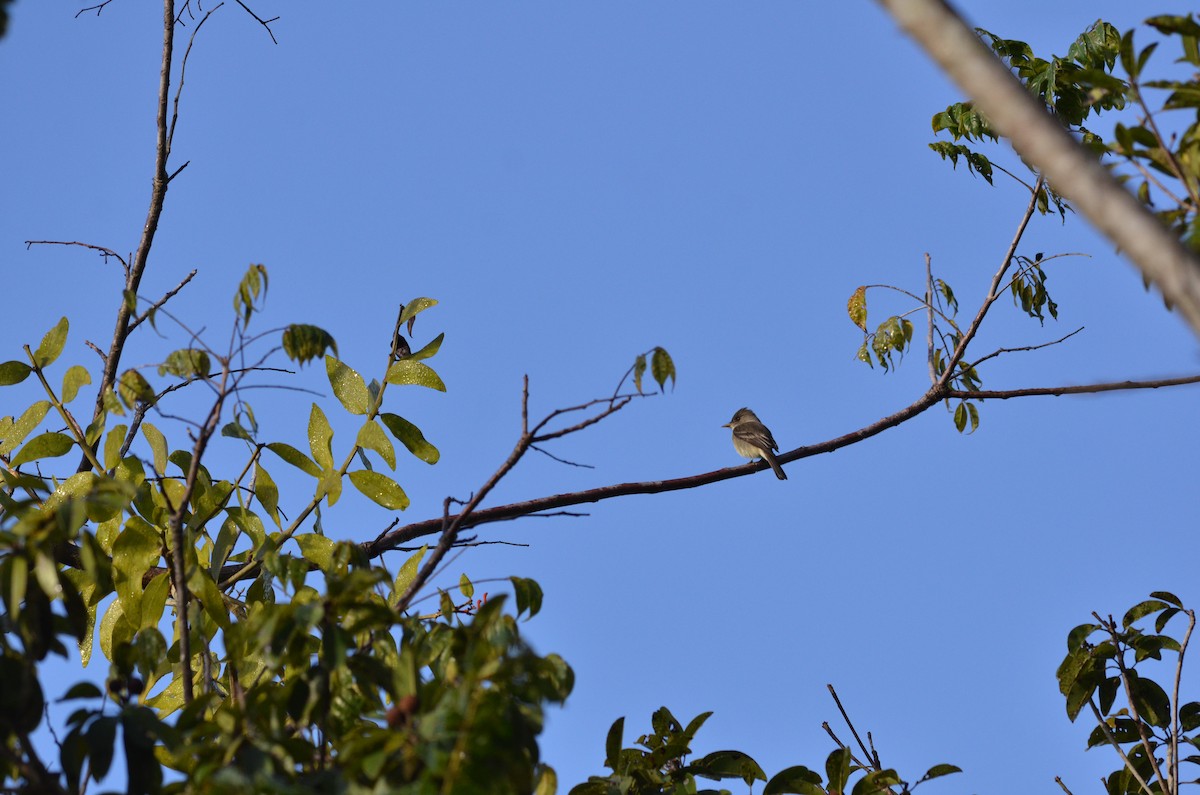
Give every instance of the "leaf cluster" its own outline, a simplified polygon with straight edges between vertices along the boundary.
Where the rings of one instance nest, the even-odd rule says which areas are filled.
[[[933,767],[919,780],[910,785],[893,770],[859,765],[848,748],[838,747],[826,758],[825,775],[803,766],[789,767],[769,779],[758,764],[749,756],[739,751],[727,750],[711,752],[698,759],[689,760],[695,736],[712,713],[702,713],[683,726],[665,706],[651,715],[651,732],[640,736],[632,748],[623,747],[624,718],[617,719],[607,733],[605,766],[613,772],[606,776],[593,776],[570,790],[570,795],[663,795],[678,793],[727,795],[731,790],[699,789],[697,779],[716,781],[741,779],[748,788],[758,781],[764,781],[763,795],[785,795],[789,793],[804,795],[877,795],[883,793],[908,793],[925,781],[960,771],[956,766],[943,764]]]
[[[1129,609],[1118,623],[1110,617],[1074,627],[1067,636],[1067,652],[1056,673],[1060,691],[1064,697],[1067,715],[1073,722],[1085,708],[1092,712],[1097,724],[1088,737],[1087,747],[1112,746],[1119,754],[1124,764],[1105,779],[1109,795],[1143,792],[1153,780],[1166,792],[1178,792],[1180,763],[1200,766],[1200,702],[1178,703],[1168,690],[1178,694],[1182,676],[1182,661],[1195,621],[1195,614],[1172,593],[1160,591]],[[1175,655],[1173,681],[1164,686],[1152,676],[1163,667],[1164,653]],[[1167,626],[1179,616],[1189,621],[1182,639],[1165,633]],[[1153,632],[1143,629],[1138,623],[1153,617]],[[1146,670],[1153,662],[1160,663],[1151,671]]]

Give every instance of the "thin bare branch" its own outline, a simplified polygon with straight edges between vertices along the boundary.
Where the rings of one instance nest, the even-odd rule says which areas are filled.
[[[1039,176],[1030,200],[1018,224],[1017,229],[1001,263],[994,275],[987,294],[975,317],[960,338],[958,345],[950,355],[942,375],[938,382],[938,386],[945,386],[951,382],[958,364],[962,359],[970,343],[974,338],[989,310],[1001,293],[999,286],[1010,266],[1018,245],[1030,220],[1036,209],[1038,192],[1044,185],[1044,178]]]
[[[151,197],[139,245],[127,273],[124,290],[136,294],[146,267],[161,216],[167,190],[167,163],[169,154],[167,114],[169,101],[175,25],[173,0],[164,0],[163,38],[156,120],[156,152]],[[105,396],[115,383],[122,353],[128,337],[132,311],[123,294],[118,308],[112,342],[106,358],[103,373],[97,388],[97,395],[93,415],[93,421],[103,413]],[[84,456],[77,469],[84,472],[90,464]]]
[[[552,459],[557,462],[574,467],[590,469],[595,469],[595,465],[584,464],[575,462],[561,458],[536,445],[531,445],[530,449],[540,453]]]
[[[166,146],[168,157],[171,150],[178,119],[179,101],[185,82],[187,64],[196,37],[203,25],[224,3],[220,2],[208,11],[193,30],[190,37],[181,62],[179,79],[173,102],[172,115],[167,135]],[[165,179],[168,183],[188,165],[186,161],[182,166]]]
[[[957,390],[946,390],[945,397],[953,399],[1005,399],[1034,396],[1058,396],[1072,394],[1088,394],[1137,389],[1152,389],[1200,383],[1200,374],[1191,376],[1145,381],[1127,381],[1068,386],[1047,387],[1006,390],[981,390],[977,391]]]
[[[31,240],[25,240],[25,244],[29,249],[34,245],[48,245],[79,246],[100,252],[106,262],[109,257],[117,259],[128,273],[129,265],[125,258],[116,252],[109,248],[92,244],[76,241]]]
[[[1059,344],[1084,330],[1083,325],[1077,329],[1062,337],[1056,340],[1036,345],[1013,348],[1000,348],[967,365],[967,369],[975,368],[981,363],[1005,353],[1020,352],[1027,352]]]
[[[74,19],[89,11],[96,11],[96,15],[99,16],[106,6],[114,0],[104,0],[99,4],[81,9],[75,14]]]
[[[279,45],[270,26],[270,24],[280,19],[279,15],[268,20],[264,20],[256,14],[241,0],[234,0],[261,25],[265,28],[274,44]]]
[[[147,319],[151,314],[159,309],[169,300],[173,297],[197,275],[198,271],[194,268],[177,286],[167,292],[163,297],[135,319],[130,322],[129,330],[131,331]]]
[[[926,293],[925,302],[927,309],[927,321],[928,325],[927,340],[927,361],[931,384],[936,384],[937,378],[935,363],[934,332],[935,326],[934,311],[934,288],[931,267],[931,256],[927,251],[924,256],[926,268]]]
[[[879,769],[878,762],[874,754],[871,753],[863,742],[842,704],[832,684],[827,684],[827,687],[839,711],[847,725],[850,729],[861,750],[875,769]]]

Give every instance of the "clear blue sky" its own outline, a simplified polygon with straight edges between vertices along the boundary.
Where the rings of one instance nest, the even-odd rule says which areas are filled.
[[[753,406],[786,450],[838,436],[906,406],[928,387],[920,350],[889,376],[853,361],[861,337],[845,316],[846,300],[858,284],[891,283],[921,292],[924,251],[973,314],[1027,199],[1001,176],[993,189],[930,153],[930,116],[959,97],[874,3],[360,3],[341,5],[256,2],[260,16],[274,16],[278,46],[234,3],[217,10],[199,35],[189,64],[172,164],[191,163],[173,185],[142,295],[159,296],[195,267],[201,273],[170,307],[223,341],[235,283],[251,261],[270,268],[269,307],[258,328],[312,321],[333,332],[345,360],[371,378],[383,364],[397,303],[424,294],[442,302],[419,320],[417,342],[447,333],[435,365],[449,392],[395,391],[392,404],[442,449],[437,467],[409,459],[397,474],[413,501],[405,520],[436,516],[446,495],[467,498],[507,456],[519,430],[520,378],[528,373],[536,413],[608,394],[637,353],[661,344],[676,358],[678,386],[551,450],[596,469],[570,468],[533,455],[488,499],[491,504],[619,482],[684,476],[738,463],[722,425],[739,406]],[[531,576],[546,589],[545,610],[525,628],[538,650],[560,652],[577,671],[576,693],[551,718],[541,747],[565,786],[601,771],[606,728],[624,715],[630,743],[661,704],[683,719],[714,710],[694,750],[743,749],[771,774],[793,763],[820,767],[831,747],[822,720],[847,737],[824,685],[834,683],[861,730],[871,730],[884,762],[914,779],[940,761],[966,770],[930,792],[1056,791],[1055,774],[1081,793],[1118,762],[1108,751],[1082,751],[1090,727],[1068,723],[1054,677],[1070,627],[1166,588],[1195,603],[1196,388],[985,403],[979,432],[961,437],[940,409],[859,445],[789,465],[786,484],[765,473],[694,490],[599,503],[586,518],[533,519],[485,528],[482,537],[530,545],[469,550],[444,579]],[[76,248],[24,248],[25,239],[82,240],[129,252],[142,227],[150,183],[161,10],[129,0],[72,20],[81,4],[19,1],[0,49],[0,249],[5,315],[0,359],[16,358],[65,312],[74,324],[64,362],[95,363],[83,340],[107,344],[119,295],[119,268]],[[1050,285],[1061,319],[1042,328],[999,301],[975,351],[1040,344],[1084,325],[1085,331],[1059,347],[1001,358],[982,372],[986,388],[1009,388],[1191,374],[1200,370],[1196,341],[1122,260],[1077,217],[1035,219],[1021,252],[1087,252],[1052,265]],[[1189,10],[1189,4],[974,2],[960,4],[975,24],[1058,54],[1098,15],[1124,28],[1150,13]],[[310,396],[267,390],[252,396],[267,435],[302,446]],[[392,518],[351,495],[324,517],[328,536],[372,539]],[[163,340],[144,330],[126,363],[152,364],[185,339],[167,323]],[[225,439],[211,464],[239,465],[238,447]],[[293,382],[327,392],[319,366]]]

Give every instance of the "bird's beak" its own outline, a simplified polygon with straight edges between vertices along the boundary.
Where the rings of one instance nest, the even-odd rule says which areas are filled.
[[[727,423],[722,425],[720,426],[728,428],[732,426],[732,423]]]

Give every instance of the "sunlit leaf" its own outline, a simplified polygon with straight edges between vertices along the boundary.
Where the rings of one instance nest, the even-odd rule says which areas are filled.
[[[335,395],[350,414],[361,415],[366,414],[369,409],[370,397],[364,380],[360,374],[334,357],[326,355],[325,360],[328,378]]]
[[[64,347],[67,336],[69,324],[66,317],[62,317],[55,326],[46,333],[34,353],[34,360],[40,368],[46,368],[59,357]]]
[[[22,382],[28,376],[32,369],[29,365],[23,362],[13,360],[0,363],[0,386],[12,385]]]
[[[386,378],[387,383],[399,385],[418,385],[445,392],[446,387],[442,380],[433,369],[422,363],[411,359],[405,359],[393,363],[389,369]]]
[[[381,413],[380,418],[394,436],[415,456],[426,463],[433,464],[437,463],[440,458],[440,453],[437,448],[426,440],[419,428],[398,415],[390,413]]]
[[[25,463],[40,459],[58,457],[66,454],[72,448],[74,441],[71,437],[61,433],[53,432],[46,432],[30,440],[17,454],[11,461],[11,466],[18,467]]]
[[[358,470],[348,473],[349,480],[363,494],[378,504],[392,510],[405,510],[411,502],[403,490],[395,481],[383,474],[367,470]]]

